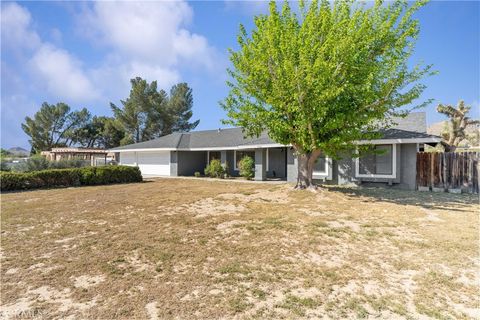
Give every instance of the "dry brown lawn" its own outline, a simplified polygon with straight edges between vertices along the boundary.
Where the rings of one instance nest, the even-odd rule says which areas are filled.
[[[327,188],[316,194],[308,191],[293,191],[290,185],[209,181],[210,180],[161,179],[137,184],[46,190],[3,194],[1,201],[1,318],[121,319],[310,318],[379,318],[383,319],[464,318],[479,318],[479,209],[477,197],[466,195],[436,194],[377,189]]]

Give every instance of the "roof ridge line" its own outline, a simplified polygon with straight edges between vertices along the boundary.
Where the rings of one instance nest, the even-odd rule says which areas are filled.
[[[183,134],[185,133],[181,132],[180,131],[180,136],[175,147],[175,149],[179,149],[178,148],[183,137]]]

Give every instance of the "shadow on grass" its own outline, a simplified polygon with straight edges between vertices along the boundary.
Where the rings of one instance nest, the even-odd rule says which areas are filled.
[[[135,184],[137,183],[141,184],[155,182],[151,180],[142,180],[144,181],[136,182],[115,183],[103,184],[82,185],[70,186],[55,186],[36,188],[27,189],[7,190],[2,190],[1,189],[0,194],[21,193],[38,191],[44,190],[42,191],[49,190],[69,189],[73,189],[92,187],[105,187],[119,185]]]
[[[420,206],[426,209],[438,209],[451,211],[468,212],[473,210],[471,206],[479,203],[479,195],[475,194],[461,194],[443,193],[425,192],[404,190],[383,188],[367,187],[362,187],[356,188],[352,187],[330,186],[328,190],[342,193],[349,196],[357,197],[362,196],[365,198],[359,201],[368,202],[377,202],[381,201],[386,202],[390,202],[402,205],[411,205]]]

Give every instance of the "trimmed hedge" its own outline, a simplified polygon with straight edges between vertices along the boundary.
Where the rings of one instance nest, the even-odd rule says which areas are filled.
[[[142,182],[142,178],[141,173],[138,167],[122,166],[103,166],[101,167],[87,167],[81,168],[53,169],[21,173],[19,172],[0,172],[0,189],[4,191],[21,190],[41,188],[60,187],[66,187],[90,185],[100,185],[118,183]]]

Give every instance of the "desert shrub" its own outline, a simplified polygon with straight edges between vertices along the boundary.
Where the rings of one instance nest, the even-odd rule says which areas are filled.
[[[221,161],[217,159],[212,159],[205,169],[205,175],[210,177],[219,178],[223,178],[224,176],[225,170],[221,163]]]
[[[238,166],[239,168],[239,175],[247,179],[251,179],[254,175],[254,165],[255,165],[254,161],[251,157],[247,156],[244,156],[239,162]]]
[[[201,176],[200,172],[196,171],[194,174],[195,177],[201,177]]]
[[[0,190],[5,191],[40,188],[59,187],[66,187],[86,185],[94,185],[118,183],[141,182],[142,178],[140,171],[138,167],[119,166],[107,166],[103,167],[92,167],[44,170],[28,172],[0,172]]]
[[[39,155],[35,155],[26,160],[12,166],[12,171],[21,172],[28,172],[44,170],[51,169],[79,168],[91,165],[88,159],[87,161],[80,159],[64,159],[57,161],[52,161],[48,160],[44,157]]]
[[[10,164],[9,166],[8,162],[3,159],[1,159],[0,162],[0,171],[11,171]]]
[[[45,170],[49,168],[50,166],[50,161],[45,158],[45,157],[39,155],[35,155],[24,161],[23,161],[11,167],[13,171],[24,172],[30,172],[34,171]]]
[[[49,166],[49,168],[55,169],[72,168],[79,168],[87,166],[91,165],[90,164],[90,160],[74,159],[61,159],[63,160],[55,161],[50,161]]]

